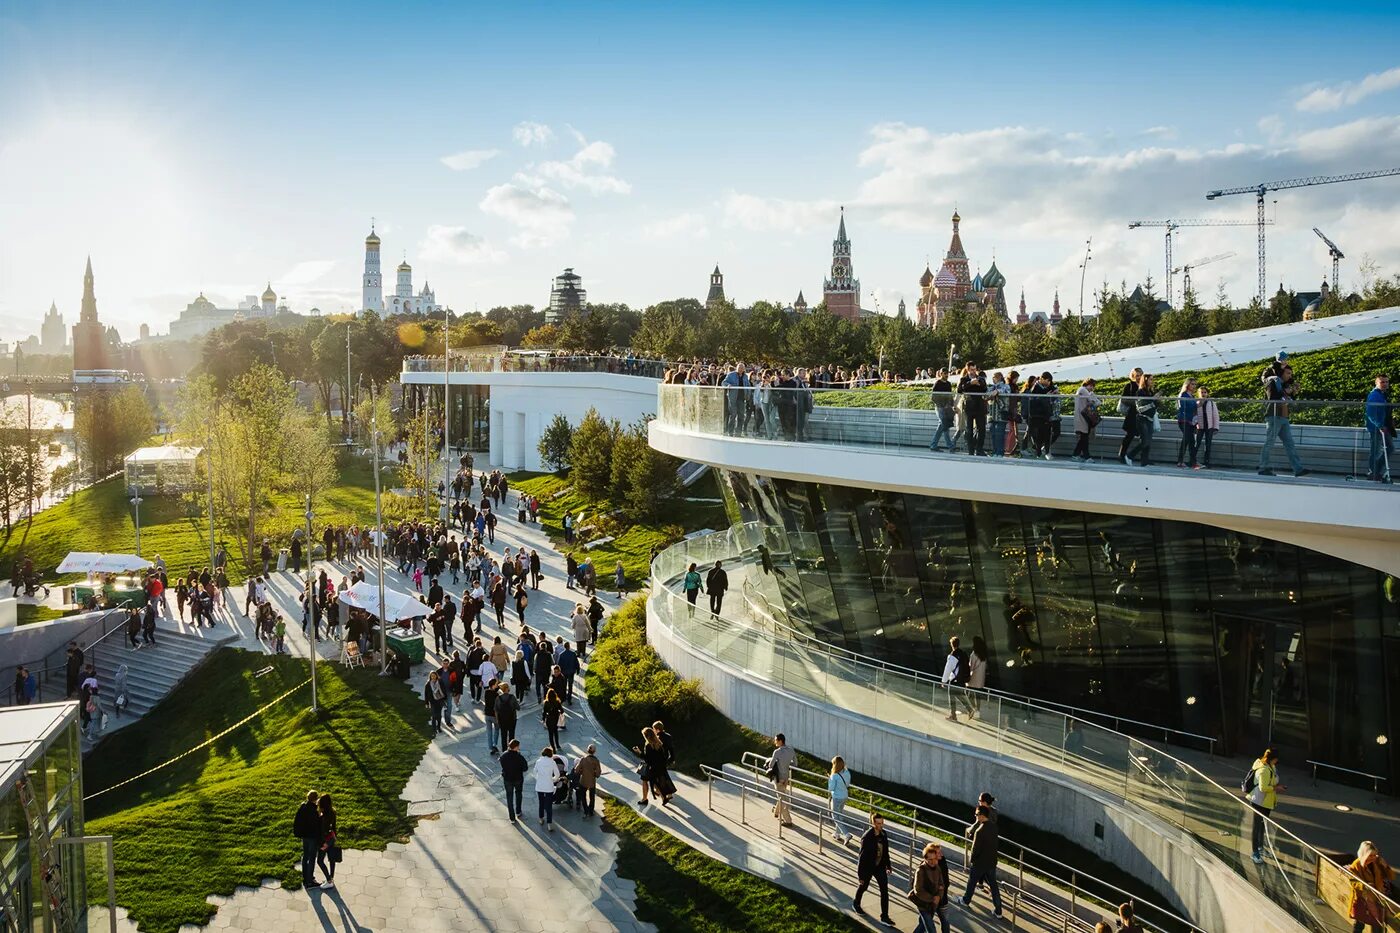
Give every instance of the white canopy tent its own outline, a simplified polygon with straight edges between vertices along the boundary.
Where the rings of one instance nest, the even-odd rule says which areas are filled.
[[[70,552],[58,566],[55,572],[62,573],[122,573],[130,571],[147,569],[153,566],[151,562],[131,554],[113,554],[94,552]]]
[[[138,448],[124,459],[125,482],[128,489],[138,485],[143,492],[157,493],[182,491],[197,487],[196,461],[203,448],[168,445],[164,446]]]
[[[384,591],[384,609],[387,621],[403,621],[426,617],[432,610],[415,595],[394,590],[386,587]],[[341,602],[379,616],[379,595],[377,586],[367,581],[361,581],[340,594]]]

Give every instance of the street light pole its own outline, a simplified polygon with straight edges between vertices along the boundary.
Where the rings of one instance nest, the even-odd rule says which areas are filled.
[[[208,507],[210,563],[211,569],[217,569],[215,558],[215,535],[214,512],[212,427],[211,425],[206,425],[206,469],[208,485]]]
[[[1086,250],[1085,257],[1080,266],[1081,270],[1081,284],[1079,298],[1078,316],[1082,320],[1083,315],[1085,279],[1088,263],[1092,260],[1091,251],[1091,246],[1092,238],[1090,237],[1086,242]]]
[[[444,464],[444,490],[442,511],[447,513],[447,492],[451,487],[452,479],[451,475],[450,418],[451,411],[450,398],[450,308],[445,308],[444,313]],[[447,514],[440,516],[446,519]]]
[[[140,485],[133,485],[131,499],[135,512],[135,548],[137,557],[141,557],[141,542],[140,503],[143,501],[140,496]]]
[[[381,675],[387,674],[385,604],[383,548],[384,544],[379,453],[380,436],[377,425],[377,400],[374,384],[371,382],[371,437],[373,452],[373,465],[375,481],[376,511],[376,521],[377,581],[380,625],[379,642],[379,652],[381,664]]]
[[[306,541],[307,566],[305,596],[306,600],[305,609],[310,626],[310,635],[309,646],[310,650],[312,699],[311,706],[312,713],[317,712],[317,695],[316,664],[318,656],[318,639],[317,626],[314,613],[314,559],[312,547],[312,517],[311,497],[309,494],[306,498]]]
[[[345,387],[342,399],[342,405],[344,417],[344,422],[347,435],[346,440],[350,439],[352,427],[348,397],[350,390],[351,366],[351,327],[352,321],[346,321],[346,378]]]

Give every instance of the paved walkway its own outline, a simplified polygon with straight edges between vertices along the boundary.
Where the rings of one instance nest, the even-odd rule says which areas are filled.
[[[475,929],[501,931],[593,933],[653,930],[634,918],[634,884],[614,874],[616,836],[569,808],[555,808],[557,830],[551,834],[529,817],[517,827],[507,822],[497,761],[488,754],[480,706],[456,714],[454,728],[435,738],[403,793],[412,814],[422,817],[408,844],[390,844],[384,852],[346,850],[334,889],[285,891],[275,882],[208,899],[220,907],[208,925],[217,930],[276,931],[424,931]],[[643,815],[704,853],[845,910],[854,884],[854,852],[818,854],[806,827],[777,840],[773,819],[740,825],[723,793],[716,793],[716,811],[707,811],[704,784],[678,775],[681,797],[668,808],[648,806]],[[546,576],[540,590],[532,593],[525,623],[550,635],[564,634],[577,595],[564,586],[563,562],[538,526],[520,527],[513,519],[500,522],[492,552],[499,555],[505,546],[538,548]],[[632,804],[638,799],[633,757],[595,724],[581,690],[564,723],[563,752],[572,764],[590,742],[597,744],[604,767],[602,790]],[[271,654],[241,613],[244,588],[234,587],[237,611],[220,610],[217,627],[201,629],[161,619],[199,637],[229,638],[235,647]],[[273,573],[271,597],[288,620],[287,649],[295,657],[309,657],[310,647],[299,629],[302,578]],[[548,742],[532,690],[522,711],[517,734],[529,759]],[[892,909],[904,929],[915,925],[898,880],[892,882]],[[969,930],[990,929],[984,904],[954,927]],[[386,585],[412,592],[411,582],[387,566]],[[322,660],[335,661],[339,645],[324,640],[316,647]],[[92,910],[87,928],[106,930],[106,911]],[[420,691],[430,666],[418,665],[408,686]],[[348,561],[324,564],[335,582],[349,570]],[[615,595],[599,594],[609,613],[620,604]],[[703,759],[702,749],[686,749],[680,734],[682,754]],[[119,910],[119,930],[136,929]],[[483,619],[486,637],[504,633]],[[873,918],[878,912],[877,896],[865,903]],[[511,633],[519,632],[511,609],[506,616]],[[372,583],[374,563],[362,561]],[[532,796],[526,793],[526,814],[532,814]]]

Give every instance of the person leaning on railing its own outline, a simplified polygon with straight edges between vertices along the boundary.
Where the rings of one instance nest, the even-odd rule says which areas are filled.
[[[1210,396],[1210,391],[1203,386],[1197,389],[1197,403],[1194,423],[1197,434],[1196,443],[1200,456],[1200,462],[1194,465],[1195,469],[1211,469],[1211,452],[1213,438],[1220,428],[1220,416],[1218,406]]]
[[[1389,484],[1392,478],[1389,466],[1389,457],[1393,450],[1393,439],[1396,434],[1393,412],[1388,395],[1390,381],[1388,374],[1377,374],[1374,378],[1374,385],[1367,397],[1364,418],[1370,441],[1367,479]]]
[[[1383,933],[1386,928],[1386,909],[1380,898],[1371,889],[1389,894],[1392,890],[1395,872],[1384,859],[1373,842],[1363,841],[1359,846],[1356,859],[1348,866],[1348,870],[1365,884],[1354,881],[1351,885],[1348,908],[1348,918],[1353,921],[1353,933],[1363,933],[1364,927],[1370,926],[1373,933]]]
[[[1074,398],[1074,429],[1076,436],[1076,444],[1070,458],[1083,462],[1089,460],[1089,447],[1095,430],[1102,418],[1099,408],[1099,398],[1095,393],[1096,381],[1092,378],[1085,378],[1076,392]]]

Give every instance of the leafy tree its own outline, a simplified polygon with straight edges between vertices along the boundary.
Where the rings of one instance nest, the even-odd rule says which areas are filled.
[[[1218,286],[1214,306],[1206,314],[1206,334],[1213,335],[1230,332],[1237,328],[1238,316],[1229,299],[1222,281]]]
[[[100,389],[78,397],[74,411],[74,430],[83,460],[92,468],[94,477],[103,476],[118,468],[126,455],[148,440],[155,430],[154,418],[146,398],[137,386],[128,386],[115,391]]]
[[[371,433],[372,427],[376,425],[380,434],[382,443],[384,438],[391,438],[395,436],[395,420],[391,403],[386,393],[373,396],[366,392],[354,408],[357,440],[368,447],[372,442]]]
[[[683,312],[678,308],[655,305],[643,312],[639,328],[632,340],[632,348],[640,355],[655,358],[673,360],[693,356],[698,342],[695,328],[687,321]]]
[[[731,302],[724,301],[706,310],[702,326],[698,329],[696,345],[699,355],[712,358],[729,359],[746,356],[751,357],[743,339],[743,329],[739,316]]]
[[[610,457],[610,468],[609,499],[616,505],[625,507],[629,500],[631,490],[629,476],[630,466],[649,449],[645,433],[645,421],[615,432]]]
[[[431,417],[431,412],[423,405],[417,415],[411,418],[406,425],[407,460],[400,467],[400,482],[408,490],[418,512],[426,509],[433,481],[433,467],[437,460],[432,430],[438,419]]]
[[[1154,342],[1160,343],[1204,336],[1208,329],[1207,313],[1199,305],[1194,289],[1189,288],[1185,290],[1181,307],[1169,311],[1162,315],[1158,323]]]
[[[624,477],[625,493],[621,499],[625,514],[636,522],[655,522],[662,518],[666,510],[679,491],[679,459],[653,449],[647,442],[646,420],[632,427],[639,444],[624,465]]]
[[[1047,358],[1060,359],[1085,354],[1089,338],[1089,332],[1092,326],[1092,318],[1086,320],[1078,315],[1071,315],[1062,319],[1050,333],[1045,351]]]
[[[561,335],[560,328],[554,324],[545,324],[534,328],[524,334],[520,342],[522,346],[527,348],[548,349],[560,346]]]
[[[292,409],[284,422],[286,464],[288,468],[288,486],[295,491],[303,502],[310,500],[313,504],[319,502],[321,495],[337,481],[338,473],[330,428],[305,409],[298,406]]]
[[[620,430],[616,420],[610,424],[604,421],[595,408],[590,408],[574,431],[569,448],[569,458],[573,483],[580,493],[594,499],[606,498],[610,493],[612,481],[611,463],[614,442]]]
[[[524,334],[533,329],[541,326],[545,323],[543,310],[537,311],[529,303],[509,306],[501,306],[495,307],[486,312],[485,320],[496,325],[498,329],[497,341],[508,346],[516,346],[520,344]]]
[[[1049,333],[1046,324],[1038,320],[1034,320],[1013,326],[997,339],[997,362],[1003,366],[1021,365],[1046,359],[1048,355]],[[1062,321],[1058,326],[1064,326]]]
[[[751,357],[764,362],[773,363],[780,362],[785,338],[790,322],[788,317],[778,305],[760,300],[752,306],[743,324],[742,342]]]
[[[568,467],[573,430],[564,414],[556,414],[541,435],[537,448],[543,461],[548,464],[557,472]]]

